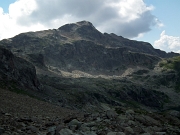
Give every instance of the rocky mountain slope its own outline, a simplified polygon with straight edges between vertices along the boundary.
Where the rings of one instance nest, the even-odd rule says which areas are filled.
[[[134,41],[118,36],[114,34],[103,34],[98,31],[90,22],[83,21],[72,24],[68,24],[63,26],[58,29],[50,30],[35,32],[30,32],[21,34],[14,37],[6,40],[2,40],[0,44],[10,50],[15,54],[20,57],[24,58],[31,62],[36,66],[44,67],[66,71],[71,72],[75,70],[79,70],[87,73],[94,74],[102,74],[119,75],[123,73],[126,68],[131,67],[138,67],[136,66],[151,68],[161,59],[157,57],[166,58],[179,55],[175,53],[166,53],[162,51],[153,48],[149,43]]]
[[[60,121],[53,121],[54,117],[48,119],[50,123],[55,123],[50,126],[48,132],[45,125],[40,122],[38,127],[37,122],[21,121],[20,124],[24,123],[24,128],[17,132],[19,121],[15,119],[15,114],[13,106],[1,96],[1,100],[5,105],[10,106],[8,109],[3,109],[1,123],[4,123],[4,127],[0,127],[0,132],[6,130],[12,130],[6,127],[9,117],[16,122],[17,126],[10,125],[16,129],[16,133],[23,134],[28,132],[33,134],[48,134],[50,128],[53,133],[49,134],[55,134],[57,129],[59,134],[76,134],[115,134],[179,134],[178,126],[180,114],[179,71],[179,54],[173,52],[169,53],[153,48],[149,43],[130,40],[114,34],[101,33],[89,22],[84,21],[65,25],[57,29],[34,32],[23,33],[11,38],[0,41],[0,82],[1,92],[12,94],[9,90],[22,94],[22,99],[27,95],[42,101],[35,100],[37,106],[41,106],[41,101],[46,102],[50,110],[49,102],[54,108],[58,107],[64,111],[68,108],[71,113],[72,109],[82,113],[85,117],[78,118],[76,113],[76,117],[70,118],[68,122]],[[34,107],[27,103],[28,107],[22,109],[25,111]],[[96,122],[100,124],[91,126],[87,126],[90,122]],[[175,124],[176,130],[168,129],[173,127],[172,120]],[[125,125],[120,124],[118,127],[117,124],[123,119]],[[63,125],[63,128],[58,129],[58,124]],[[146,125],[147,122],[152,122],[151,125]],[[111,113],[108,117],[108,109]],[[42,114],[38,110],[37,115]],[[10,116],[5,114],[11,112]],[[17,98],[20,95],[13,95]],[[40,108],[36,107],[35,112]],[[33,116],[27,113],[28,117]],[[0,108],[6,108],[4,105]],[[46,123],[47,119],[42,121]],[[22,103],[17,102],[17,105]],[[131,110],[129,115],[128,110]],[[26,126],[31,124],[31,127]],[[82,130],[80,127],[83,125]]]

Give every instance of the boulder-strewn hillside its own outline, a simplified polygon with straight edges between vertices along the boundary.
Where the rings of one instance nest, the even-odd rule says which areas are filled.
[[[73,110],[67,109],[45,102],[22,95],[17,94],[0,88],[0,134],[3,135],[30,135],[80,135],[111,135],[115,134],[126,135],[132,134],[137,135],[179,135],[180,131],[180,122],[178,118],[178,111],[171,111],[160,113],[155,112],[155,113],[150,112],[136,108],[131,108],[124,106],[118,106],[114,109],[109,108],[105,103],[104,106],[104,111],[96,111],[95,113],[87,112],[80,112]]]
[[[141,134],[145,133],[157,134],[158,130],[162,134],[179,134],[179,129],[175,130],[166,129],[168,126],[172,127],[171,121],[175,121],[178,127],[180,114],[179,71],[179,54],[173,52],[169,53],[153,48],[149,43],[130,40],[114,34],[101,33],[88,21],[79,22],[65,25],[57,29],[34,32],[23,33],[11,38],[0,41],[0,78],[2,90],[7,89],[11,90],[15,87],[20,86],[22,94],[23,88],[28,88],[27,94],[55,105],[81,111],[85,115],[83,119],[73,120],[77,123],[87,123],[97,121],[101,125],[105,119],[107,130],[104,127],[99,127],[95,124],[92,129],[86,125],[84,130],[77,125],[69,126],[71,120],[75,119],[70,118],[68,122],[56,121],[56,123],[64,124],[62,129],[66,128],[64,132],[68,132],[80,134],[86,132],[86,130],[94,135],[98,134],[113,134],[118,133],[118,128],[120,128],[119,133],[124,134]],[[125,123],[132,123],[129,125],[123,125],[115,126],[117,116],[120,121],[123,119]],[[50,132],[43,128],[47,127],[41,123],[43,129],[35,127],[37,132]],[[146,129],[136,131],[135,125],[142,126]],[[58,126],[52,123],[53,128],[51,132],[55,133]],[[160,118],[169,123],[167,127],[163,128],[164,123],[160,120]],[[156,116],[148,111],[153,111],[161,113]],[[108,117],[107,110],[113,110],[116,112],[111,112]],[[150,128],[154,123],[158,129]],[[32,132],[24,125],[27,128],[22,132]],[[145,125],[151,120],[152,125]],[[92,112],[94,113],[98,112],[98,116],[94,114],[88,114]],[[3,113],[3,119],[1,122],[6,118]],[[127,112],[130,108],[131,108],[130,114]],[[158,121],[153,120],[158,117]],[[9,111],[12,109],[8,109],[4,111]],[[114,125],[113,129],[110,125]],[[102,130],[96,129],[102,128]]]

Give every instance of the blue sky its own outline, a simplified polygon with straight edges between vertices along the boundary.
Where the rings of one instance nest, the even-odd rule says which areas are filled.
[[[0,1],[0,7],[2,7],[5,13],[8,13],[8,9],[10,4],[16,1],[17,0],[3,0],[5,1]]]
[[[78,0],[74,1],[70,0],[5,0],[0,2],[0,40],[5,38],[9,38],[23,32],[57,28],[67,23],[73,23],[79,21],[86,20],[92,22],[96,28],[102,32],[114,33],[125,37],[131,39],[142,41],[149,42],[155,47],[168,52],[172,51],[180,53],[180,27],[179,23],[180,21],[180,10],[179,6],[180,4],[180,0]]]
[[[155,7],[153,11],[152,10],[152,14],[156,16],[164,25],[164,27],[158,28],[152,28],[152,30],[146,34],[144,35],[143,40],[151,42],[153,44],[155,40],[159,39],[159,37],[162,31],[165,30],[166,32],[166,34],[177,37],[180,37],[180,27],[179,23],[180,21],[180,17],[179,12],[180,14],[180,7],[179,9],[180,4],[180,0],[144,0],[144,2],[148,5],[153,5]]]

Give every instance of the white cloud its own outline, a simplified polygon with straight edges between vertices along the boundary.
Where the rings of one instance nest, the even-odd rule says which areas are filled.
[[[0,6],[0,39],[7,38],[9,38],[23,32],[32,31],[40,30],[48,28],[42,24],[37,22],[37,23],[29,25],[23,26],[18,23],[18,19],[22,17],[25,17],[31,14],[37,7],[35,0],[19,0],[14,3],[10,4],[9,9],[9,13],[7,14],[4,13],[2,8]],[[22,19],[21,21],[23,21]]]
[[[17,18],[22,16],[26,16],[30,15],[33,11],[37,9],[37,5],[35,0],[19,0],[15,2],[11,4],[10,3],[9,10],[9,14],[12,18],[17,19]]]
[[[0,39],[10,37],[21,32],[39,30],[51,28],[57,28],[61,26],[66,23],[71,23],[83,20],[91,21],[101,32],[106,32],[113,33],[124,36],[130,38],[137,37],[151,30],[151,27],[155,26],[160,26],[160,23],[156,17],[150,14],[154,7],[152,6],[148,6],[141,0],[18,0],[9,6],[9,14],[4,14],[2,9],[0,8],[0,25],[1,30],[0,33]]]
[[[160,49],[161,49],[167,52],[171,52],[171,51],[180,53],[180,37],[176,37],[167,35],[166,34],[164,30],[160,35],[160,39],[155,41],[154,43],[154,47]]]

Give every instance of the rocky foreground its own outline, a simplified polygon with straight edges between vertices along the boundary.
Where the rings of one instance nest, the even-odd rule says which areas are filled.
[[[102,111],[98,111],[93,113],[89,112],[80,112],[56,106],[46,102],[40,101],[38,99],[32,98],[28,96],[17,94],[8,90],[0,89],[0,135],[27,135],[25,134],[33,135],[180,135],[180,121],[178,112],[174,111],[165,112],[161,113],[153,112],[148,112],[141,109],[130,108],[123,106],[119,106],[113,109],[107,107]]]

